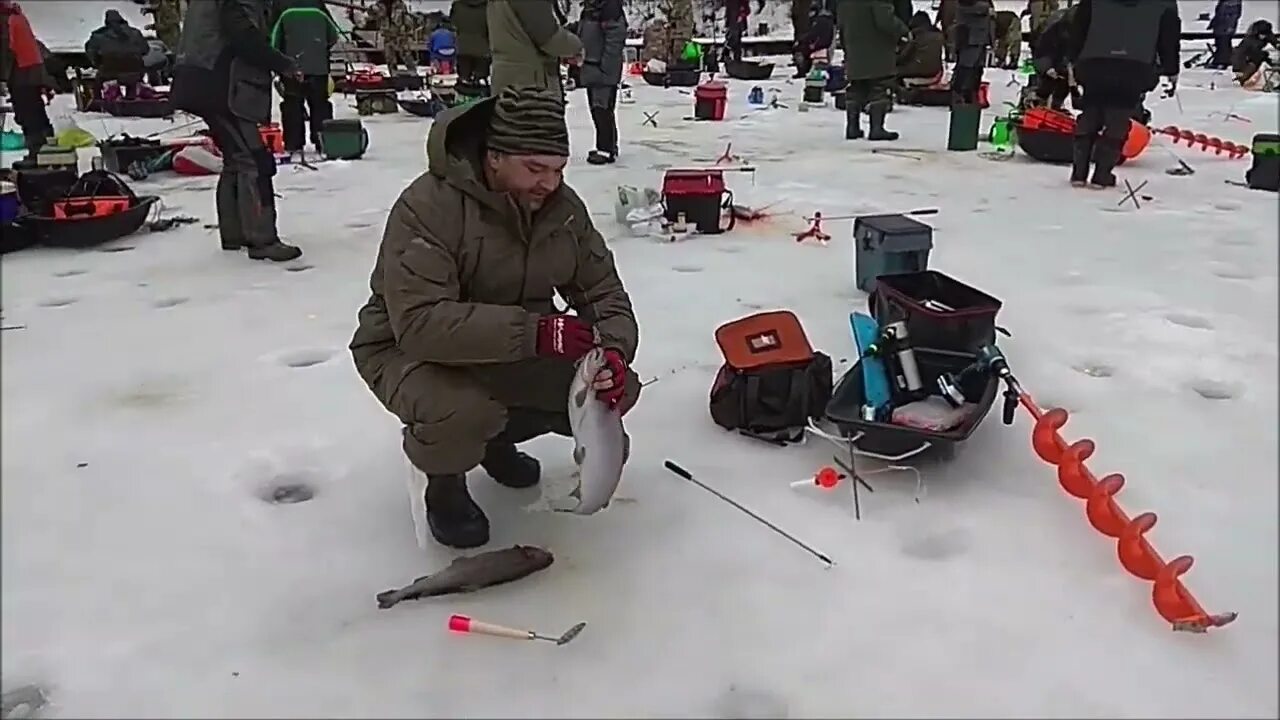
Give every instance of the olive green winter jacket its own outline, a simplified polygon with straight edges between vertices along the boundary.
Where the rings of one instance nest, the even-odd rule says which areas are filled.
[[[488,0],[487,15],[490,48],[492,56],[492,93],[497,96],[506,86],[525,85],[560,90],[560,61],[581,54],[584,48],[578,37],[562,26],[553,7],[554,0]]]
[[[451,22],[456,29],[456,46],[458,56],[489,57],[490,55],[486,0],[453,0],[449,15]]]
[[[896,16],[893,2],[889,0],[838,0],[836,7],[838,25],[845,56],[846,78],[852,80],[890,78],[896,76],[897,42],[908,34],[907,25]]]
[[[371,295],[359,314],[359,324],[350,346],[358,372],[375,393],[392,394],[402,378],[383,378],[384,371],[406,374],[415,364],[428,363],[457,366],[510,363],[534,357],[539,315],[555,312],[553,297],[557,292],[599,333],[602,346],[618,348],[630,363],[638,344],[638,331],[630,300],[616,271],[612,255],[579,196],[565,184],[531,217],[517,207],[509,196],[487,189],[481,166],[493,98],[446,111],[437,117],[428,135],[429,169],[405,189],[390,211],[370,283]]]

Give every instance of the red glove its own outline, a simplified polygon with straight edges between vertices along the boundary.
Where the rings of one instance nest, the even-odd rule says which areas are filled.
[[[537,323],[536,353],[540,356],[564,358],[575,361],[586,355],[596,345],[592,328],[575,316],[560,314],[542,316]]]
[[[627,370],[627,364],[621,352],[613,348],[605,348],[604,353],[604,365],[597,375],[593,386],[597,392],[597,397],[608,404],[611,410],[617,408],[623,399],[626,390]],[[623,415],[630,409],[631,405],[625,405],[621,411]]]

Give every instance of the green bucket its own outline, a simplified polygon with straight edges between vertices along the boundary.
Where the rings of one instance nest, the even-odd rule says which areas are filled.
[[[1003,149],[1008,148],[1015,140],[1015,130],[1014,125],[1011,119],[1007,117],[1003,117],[995,119],[988,135],[988,139],[990,143],[998,148]]]
[[[10,151],[23,150],[25,147],[25,140],[21,133],[10,131],[4,131],[0,140],[0,151]]]

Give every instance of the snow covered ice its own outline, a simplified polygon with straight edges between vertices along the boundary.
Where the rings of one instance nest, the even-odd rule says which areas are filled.
[[[355,374],[347,350],[389,206],[425,165],[421,147],[430,122],[404,114],[364,118],[373,142],[363,160],[280,170],[280,231],[307,254],[282,268],[219,250],[216,232],[199,224],[125,238],[96,251],[26,250],[4,259],[2,355],[2,685],[43,701],[41,717],[601,717],[851,717],[855,716],[1270,717],[1277,716],[1277,208],[1275,196],[1231,186],[1248,165],[1159,140],[1118,176],[1146,186],[1141,210],[1118,206],[1122,191],[1071,191],[1063,167],[945,152],[946,112],[899,106],[888,119],[899,143],[843,142],[841,112],[748,109],[748,83],[732,82],[726,123],[690,123],[691,96],[641,85],[619,110],[622,156],[616,166],[586,166],[592,134],[582,96],[570,97],[574,155],[566,179],[584,196],[614,251],[643,330],[636,370],[653,382],[627,417],[632,453],[616,503],[592,518],[529,510],[539,491],[503,489],[476,472],[471,488],[494,524],[490,550],[520,543],[551,549],[556,563],[519,583],[378,610],[373,595],[448,565],[453,551],[417,548],[405,499],[400,430]],[[876,476],[856,523],[847,504],[788,487],[831,460],[823,443],[781,450],[721,431],[707,417],[707,392],[720,358],[711,333],[719,323],[762,309],[791,308],[842,373],[853,361],[846,314],[867,302],[854,287],[849,222],[827,222],[828,247],[791,240],[815,209],[832,216],[938,206],[932,266],[1004,300],[1001,345],[1024,386],[1043,404],[1072,411],[1064,435],[1096,440],[1095,472],[1125,472],[1124,507],[1160,515],[1150,540],[1166,554],[1196,556],[1185,582],[1210,612],[1240,611],[1239,621],[1203,636],[1172,632],[1151,608],[1150,585],[1130,577],[1047,466],[1032,455],[1027,417],[1006,428],[993,416],[950,457],[922,465],[929,494],[914,504],[914,477]],[[657,187],[662,167],[712,161],[729,145],[759,171],[728,176],[737,204],[771,206],[772,220],[672,244],[632,235],[612,217],[616,186]],[[1149,98],[1155,125],[1177,124],[1243,143],[1280,125],[1275,99],[1230,88],[1226,74],[1186,71],[1177,101]],[[589,627],[568,647],[446,633],[451,613],[554,633],[584,620]],[[667,458],[833,557],[831,570],[662,467]],[[166,213],[213,219],[212,178],[146,180],[134,189],[162,194]],[[572,472],[571,441],[547,436],[529,444],[552,484]],[[85,130],[146,134],[169,124],[77,114]],[[1004,71],[990,71],[994,110],[1016,93]],[[779,69],[770,83],[791,103],[800,95]],[[1197,170],[1192,177],[1168,176],[1173,151]],[[872,154],[872,148],[927,149],[913,156]],[[338,116],[355,115],[339,95]]]

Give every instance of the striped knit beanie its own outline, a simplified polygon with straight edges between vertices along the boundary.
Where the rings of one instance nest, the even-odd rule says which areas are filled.
[[[505,88],[495,101],[490,124],[487,145],[489,150],[512,155],[540,155],[569,156],[569,137],[565,119],[565,107],[561,94],[543,88],[527,86]]]

